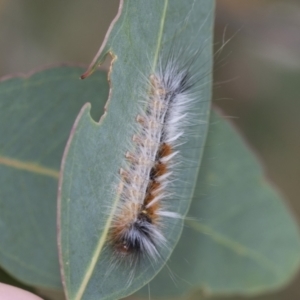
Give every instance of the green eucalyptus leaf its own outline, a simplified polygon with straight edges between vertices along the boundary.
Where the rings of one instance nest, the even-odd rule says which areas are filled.
[[[182,236],[169,261],[168,268],[164,268],[150,284],[151,296],[171,296],[185,293],[190,290],[202,288],[210,295],[217,294],[240,294],[251,295],[277,289],[288,282],[295,274],[299,267],[300,257],[300,238],[298,228],[287,207],[276,190],[266,181],[263,171],[257,160],[232,127],[222,118],[214,112],[211,117],[210,126],[199,176],[193,200],[185,227]],[[201,298],[198,293],[195,299]],[[147,295],[148,290],[142,292]]]
[[[128,285],[129,277],[133,270],[126,268],[124,264],[113,267],[112,262],[114,258],[112,251],[107,242],[108,233],[119,197],[117,188],[119,183],[118,175],[125,162],[125,155],[133,135],[136,124],[136,117],[141,107],[141,94],[146,95],[149,89],[147,80],[156,68],[162,52],[170,51],[183,53],[177,57],[187,62],[187,54],[198,51],[199,56],[194,66],[203,76],[199,84],[200,88],[195,93],[196,102],[192,104],[192,110],[197,119],[201,114],[201,120],[195,128],[195,134],[188,137],[188,142],[180,149],[182,154],[195,163],[193,168],[183,166],[179,179],[182,185],[176,187],[177,196],[186,201],[170,203],[174,207],[171,209],[184,215],[188,209],[200,164],[202,151],[206,135],[209,111],[210,89],[213,1],[201,0],[197,1],[167,0],[128,0],[121,3],[119,13],[112,25],[98,56],[85,76],[102,60],[106,53],[110,52],[114,60],[110,75],[111,91],[105,113],[97,124],[92,120],[89,113],[90,105],[84,106],[76,121],[63,158],[59,200],[60,213],[59,217],[60,227],[60,252],[65,290],[68,300],[118,299],[132,293],[144,285],[156,275],[170,255],[178,240],[182,230],[182,220],[168,220],[163,233],[168,240],[169,248],[160,249],[161,258],[157,262],[141,261],[134,271],[134,278]],[[188,48],[187,53],[181,50]]]
[[[93,102],[93,117],[98,119],[103,109],[103,103],[102,99],[106,99],[108,92],[106,73],[98,71],[91,80],[84,82],[79,79],[82,69],[77,67],[59,67],[35,73],[35,75],[7,79],[0,82],[0,218],[0,265],[10,274],[19,280],[27,284],[52,289],[61,289],[61,281],[59,269],[56,232],[56,208],[57,188],[60,163],[64,148],[74,120],[82,105],[87,102]]]

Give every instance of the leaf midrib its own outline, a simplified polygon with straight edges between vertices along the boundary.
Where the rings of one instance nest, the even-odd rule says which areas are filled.
[[[200,233],[208,235],[210,238],[218,244],[223,246],[237,254],[251,259],[255,262],[262,266],[266,269],[270,271],[275,275],[280,277],[281,273],[279,268],[270,260],[266,257],[258,252],[245,246],[238,242],[217,232],[209,226],[200,223],[194,220],[186,220],[189,226],[194,230]]]
[[[59,171],[44,166],[33,162],[27,162],[7,157],[3,156],[0,156],[0,165],[3,165],[12,168],[20,170],[23,170],[28,172],[37,174],[54,178],[54,179],[58,179],[59,177]]]

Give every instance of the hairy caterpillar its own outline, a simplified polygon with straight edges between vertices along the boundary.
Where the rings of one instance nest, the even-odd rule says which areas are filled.
[[[157,261],[160,257],[159,248],[168,246],[166,237],[162,233],[165,218],[184,218],[170,208],[170,201],[174,201],[174,196],[171,189],[172,184],[178,184],[176,176],[176,169],[181,160],[178,146],[184,144],[185,129],[192,124],[191,120],[190,104],[195,101],[192,90],[201,79],[198,73],[194,75],[193,64],[197,59],[202,50],[191,54],[189,59],[180,63],[179,59],[181,52],[175,54],[172,47],[169,53],[161,58],[158,64],[158,70],[151,75],[148,81],[149,93],[144,97],[144,106],[136,117],[136,127],[131,140],[132,146],[132,151],[128,151],[124,154],[126,162],[124,167],[120,168],[120,200],[114,215],[109,237],[109,242],[113,249],[114,254],[118,259],[125,260],[132,268],[143,258]]]

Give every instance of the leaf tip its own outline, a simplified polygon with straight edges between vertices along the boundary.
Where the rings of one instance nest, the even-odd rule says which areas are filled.
[[[83,79],[82,80],[88,77],[92,74],[92,71],[88,70],[87,71],[79,77],[81,78],[79,79]]]

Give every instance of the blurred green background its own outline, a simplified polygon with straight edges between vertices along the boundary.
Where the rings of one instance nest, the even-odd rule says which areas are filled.
[[[300,219],[300,148],[300,0],[216,0],[215,48],[217,52],[227,40],[228,44],[215,56],[214,91],[214,104],[223,109],[225,115],[236,124],[250,145],[260,157],[265,166],[266,174],[286,198],[293,214]],[[119,0],[90,0],[0,0],[0,76],[22,73],[41,68],[46,65],[66,63],[81,64],[89,64],[99,48],[109,25],[117,11]],[[300,275],[287,287],[281,291],[250,299],[263,300],[277,300],[281,299],[294,300],[300,299]],[[219,296],[218,300],[240,300],[245,298]]]

